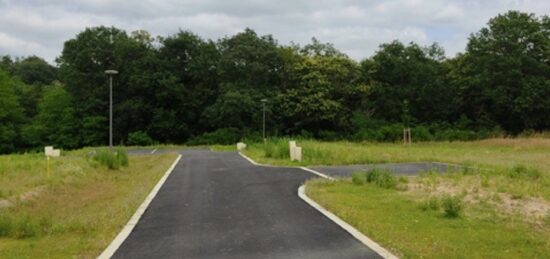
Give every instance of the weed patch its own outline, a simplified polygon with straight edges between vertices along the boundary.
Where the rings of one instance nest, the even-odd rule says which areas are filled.
[[[364,185],[366,181],[366,174],[362,172],[357,172],[352,174],[352,182],[356,185]]]
[[[430,197],[430,198],[420,203],[419,208],[424,211],[433,210],[439,210],[440,206],[440,200],[436,197]]]
[[[106,167],[112,170],[116,170],[120,168],[122,165],[122,167],[126,167],[130,164],[129,163],[127,152],[123,149],[117,149],[113,152],[109,150],[101,150],[96,153],[92,158],[93,160]]]
[[[542,175],[539,170],[538,170],[534,168],[530,168],[523,165],[515,165],[510,171],[509,169],[508,175],[510,178],[519,179],[535,180],[540,179]]]
[[[455,218],[459,217],[462,209],[463,208],[462,201],[458,196],[447,196],[442,199],[441,203],[444,210],[444,213],[446,217],[451,218]]]
[[[398,183],[397,178],[393,175],[390,172],[378,169],[372,169],[366,173],[366,181],[370,183],[373,183],[378,186],[382,188],[388,189],[392,189],[396,187]]]

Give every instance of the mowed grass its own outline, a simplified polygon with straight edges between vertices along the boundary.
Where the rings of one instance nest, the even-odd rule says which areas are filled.
[[[46,171],[46,160],[42,154],[8,155],[0,156],[0,200],[4,205],[0,209],[0,258],[95,258],[104,250],[122,228],[153,187],[177,157],[176,153],[152,156],[129,156],[129,166],[114,170],[109,170],[88,158],[86,152],[76,151],[61,157],[51,159],[51,174],[49,178]]]
[[[550,202],[550,139],[542,138],[517,138],[515,139],[492,139],[468,142],[426,142],[414,143],[409,146],[398,143],[358,143],[341,141],[337,142],[325,142],[310,140],[297,140],[297,144],[302,147],[303,157],[303,162],[290,162],[288,152],[288,139],[273,139],[265,143],[248,143],[248,148],[243,152],[257,162],[278,165],[336,165],[382,163],[403,162],[441,162],[457,164],[467,167],[472,176],[478,177],[485,177],[486,185],[495,191],[509,193],[515,197],[540,197]]]
[[[532,223],[522,220],[520,216],[501,215],[498,211],[486,206],[465,206],[459,217],[455,218],[446,217],[441,209],[426,209],[422,198],[406,195],[402,191],[381,188],[373,184],[357,185],[348,180],[330,181],[317,179],[308,181],[306,187],[306,194],[327,209],[331,211],[386,248],[404,258],[548,258],[550,254],[550,219],[540,223]]]

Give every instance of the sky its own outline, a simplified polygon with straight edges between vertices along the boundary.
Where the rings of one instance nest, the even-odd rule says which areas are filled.
[[[65,41],[73,38],[87,27],[100,26],[114,26],[129,32],[140,29],[148,30],[154,36],[168,36],[183,30],[190,30],[205,39],[215,39],[236,34],[249,27],[261,35],[271,34],[281,44],[297,43],[305,46],[313,36],[323,42],[329,42],[352,58],[359,61],[374,54],[380,44],[397,39],[406,43],[413,41],[421,45],[429,45],[435,41],[443,46],[448,57],[464,51],[469,35],[478,31],[493,17],[509,10],[517,10],[534,14],[538,16],[550,15],[550,1],[546,0],[390,0],[383,1],[363,0],[228,0],[56,0],[0,0],[0,55],[20,56],[37,55],[53,64],[56,57],[60,55]]]

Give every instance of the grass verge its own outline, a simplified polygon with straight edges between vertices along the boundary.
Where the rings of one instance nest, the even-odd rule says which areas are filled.
[[[550,139],[534,138],[520,138],[516,139],[492,139],[468,142],[428,142],[414,143],[410,146],[406,146],[396,143],[358,143],[341,141],[337,142],[325,142],[310,140],[298,140],[297,145],[302,146],[303,162],[290,162],[288,152],[288,139],[272,139],[265,143],[248,143],[248,148],[243,152],[259,163],[278,165],[299,165],[303,166],[320,165],[336,165],[405,162],[441,162],[459,164],[466,167],[463,178],[469,181],[479,181],[480,176],[484,188],[500,193],[508,193],[518,198],[529,197],[540,197],[550,202],[550,146]],[[455,178],[453,184],[460,184]],[[449,180],[442,176],[441,181]]]
[[[75,151],[66,156],[51,160],[51,175],[47,177],[45,157],[39,154],[14,155],[0,156],[0,185],[4,194],[0,199],[4,205],[0,210],[0,258],[95,258],[114,238],[177,156],[176,154],[167,154],[152,156],[129,156],[129,166],[113,170],[94,161],[81,151]]]
[[[550,254],[550,225],[548,221],[541,223],[531,223],[524,221],[518,216],[501,215],[490,207],[472,204],[463,208],[464,212],[457,216],[450,217],[446,215],[446,209],[439,207],[439,201],[429,200],[394,189],[380,187],[375,184],[355,184],[350,180],[329,181],[316,179],[306,182],[306,194],[321,205],[355,227],[360,231],[397,255],[406,258],[547,258]],[[450,202],[442,198],[443,203]],[[442,206],[455,206],[451,204]]]

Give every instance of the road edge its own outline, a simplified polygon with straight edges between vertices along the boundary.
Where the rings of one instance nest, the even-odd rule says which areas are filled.
[[[398,257],[394,255],[390,252],[374,241],[363,234],[358,230],[331,212],[327,210],[317,203],[308,197],[305,192],[305,183],[298,188],[298,195],[302,200],[328,218],[332,221],[337,225],[346,231],[363,244],[374,251],[378,254],[384,258],[389,259],[397,259]],[[336,179],[321,173],[309,168],[301,166],[295,166],[287,168],[294,168],[301,169],[308,172],[316,175],[323,178],[334,181]],[[238,152],[239,155],[251,163],[256,166],[271,167],[277,167],[272,165],[259,164],[241,152]]]
[[[305,192],[305,184],[298,187],[298,196],[309,205],[314,208],[332,221],[350,234],[366,246],[371,249],[384,258],[389,259],[397,259],[398,257],[394,255],[390,252],[374,241],[363,234],[358,230],[334,214],[327,210],[307,196]]]
[[[250,162],[251,163],[256,166],[268,167],[285,168],[290,168],[301,169],[313,174],[314,174],[323,178],[331,180],[335,180],[335,178],[311,169],[306,167],[300,166],[278,166],[266,164],[261,164],[256,162],[252,159],[247,156],[241,152],[238,152],[239,155]]]
[[[177,164],[181,159],[182,155],[180,154],[175,160],[170,167],[161,178],[154,187],[130,219],[119,233],[115,238],[109,245],[97,258],[100,259],[106,259],[111,258],[118,249],[130,234],[139,221],[141,217],[159,191],[162,186],[174,169]]]

